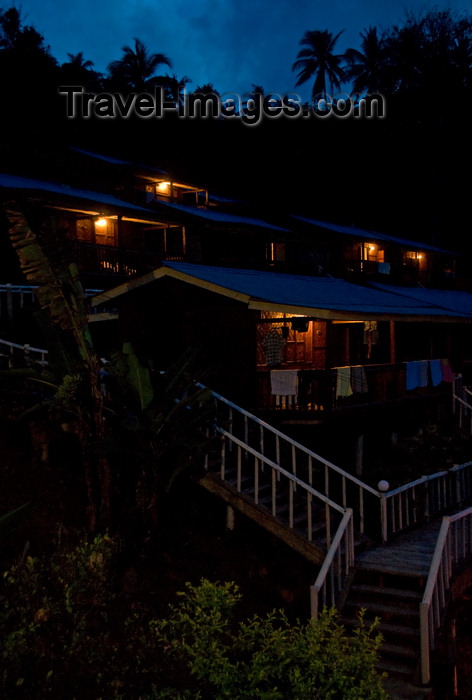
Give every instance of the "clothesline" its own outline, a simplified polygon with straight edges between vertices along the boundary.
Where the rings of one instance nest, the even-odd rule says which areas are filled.
[[[453,382],[454,375],[448,359],[441,359],[410,361],[406,362],[406,389],[410,390],[427,387],[430,379],[433,386],[437,386],[442,382]]]
[[[454,382],[454,374],[448,359],[408,361],[401,364],[406,366],[406,391],[429,386],[430,381],[434,388],[442,382]],[[349,365],[347,366],[334,368],[336,398],[343,398],[351,396],[356,393],[368,393],[369,387],[364,365]],[[291,369],[287,370],[271,370],[270,374],[271,380],[271,394],[281,396],[296,396],[299,388],[299,373],[305,370]]]

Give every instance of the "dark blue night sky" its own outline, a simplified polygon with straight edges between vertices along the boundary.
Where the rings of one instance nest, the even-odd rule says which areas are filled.
[[[262,86],[266,92],[283,93],[294,91],[295,74],[290,70],[299,49],[299,42],[306,30],[327,29],[335,34],[345,29],[338,43],[340,53],[350,46],[358,49],[360,32],[371,25],[385,28],[403,21],[406,11],[420,12],[435,9],[450,9],[459,13],[472,11],[472,1],[451,0],[440,3],[424,0],[409,0],[406,4],[393,0],[280,0],[173,0],[167,3],[159,0],[23,0],[15,5],[20,8],[24,24],[31,24],[43,35],[55,58],[61,63],[68,60],[68,54],[83,52],[85,59],[93,61],[95,70],[105,73],[108,62],[121,58],[121,46],[132,45],[134,37],[141,39],[151,52],[162,52],[172,60],[172,68],[161,71],[191,78],[188,89],[193,90],[199,85],[210,83],[221,93],[232,92],[243,94],[255,84]],[[298,95],[307,96],[303,90],[297,89]],[[3,3],[4,10],[12,5]]]

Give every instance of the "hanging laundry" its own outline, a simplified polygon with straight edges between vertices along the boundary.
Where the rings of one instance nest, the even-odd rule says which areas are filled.
[[[406,390],[413,390],[419,386],[419,373],[418,362],[414,361],[410,361],[406,363]]]
[[[433,359],[435,360],[430,360],[429,364],[432,384],[433,386],[437,386],[443,381],[441,361],[438,359]]]
[[[378,325],[378,321],[364,321],[364,343],[367,347],[367,358],[370,359],[372,352],[372,346],[377,344],[379,339]]]
[[[357,366],[351,366],[351,387],[354,393],[364,393],[368,392],[368,386],[365,373],[364,367],[361,365]]]
[[[421,361],[411,361],[406,363],[406,389],[411,390],[420,387],[427,387],[429,379],[428,368],[429,370],[429,363],[426,359]]]
[[[429,363],[427,360],[418,361],[418,387],[428,387],[429,376],[428,371],[429,367]]]
[[[348,365],[347,367],[336,368],[336,398],[352,396],[353,392],[351,384],[351,369]]]
[[[441,359],[442,377],[444,382],[451,382],[451,384],[454,380],[454,374],[451,367],[448,359]]]
[[[386,262],[379,262],[378,265],[378,272],[381,274],[390,274],[390,263]]]
[[[262,341],[262,345],[265,352],[267,365],[272,366],[280,365],[283,358],[283,349],[286,343],[286,341],[281,333],[275,329],[271,329],[264,337]]]
[[[270,374],[271,378],[271,391],[272,395],[283,396],[293,396],[297,395],[298,383],[298,370],[272,370]]]

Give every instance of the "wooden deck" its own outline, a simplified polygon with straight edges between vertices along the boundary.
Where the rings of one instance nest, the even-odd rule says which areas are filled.
[[[416,526],[413,530],[402,533],[389,543],[371,547],[363,552],[356,555],[356,564],[357,568],[377,571],[392,574],[428,578],[442,519],[438,518],[422,526]]]

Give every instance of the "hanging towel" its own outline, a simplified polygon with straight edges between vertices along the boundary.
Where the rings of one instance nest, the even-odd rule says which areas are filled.
[[[443,381],[441,361],[438,358],[429,362],[432,384],[433,386],[437,386]]]
[[[451,384],[454,380],[454,375],[448,359],[441,359],[442,377],[444,382],[451,382]]]
[[[406,362],[406,390],[413,390],[419,386],[419,373],[418,362],[414,361]]]
[[[351,387],[354,393],[365,393],[368,391],[368,387],[364,368],[361,364],[360,366],[351,366]]]
[[[298,382],[298,370],[272,370],[270,374],[271,378],[271,391],[272,395],[285,396],[293,396],[297,394]]]
[[[341,367],[336,370],[336,398],[351,396],[353,392],[351,384],[351,367]]]
[[[428,376],[429,363],[427,360],[418,361],[418,387],[428,387],[429,374]]]

